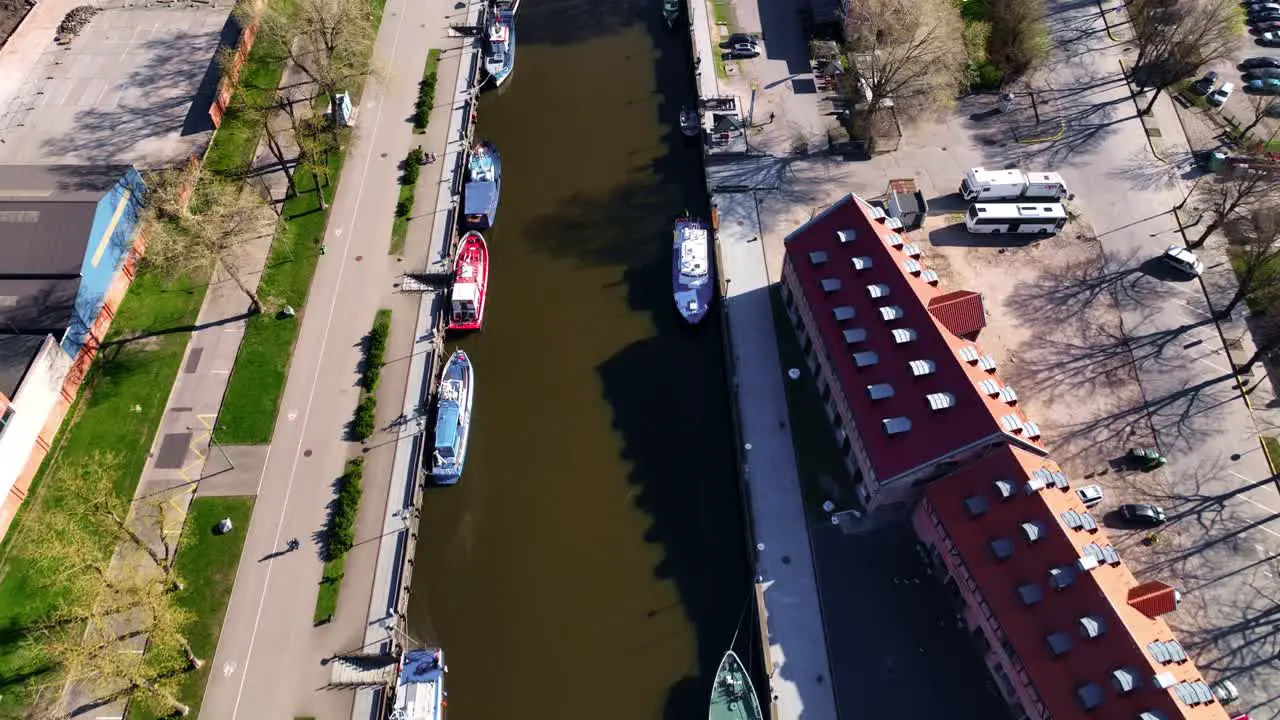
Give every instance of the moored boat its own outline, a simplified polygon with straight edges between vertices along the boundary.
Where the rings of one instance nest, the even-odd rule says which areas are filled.
[[[698,135],[701,130],[701,125],[699,113],[691,108],[685,107],[680,110],[679,121],[681,130],[683,134],[689,137],[694,137]]]
[[[669,28],[673,28],[675,23],[679,16],[680,12],[680,0],[663,0],[662,9],[663,16]]]
[[[716,674],[711,693],[707,720],[762,720],[762,713],[758,698],[746,668],[734,652],[730,650],[724,655]]]
[[[462,238],[457,254],[451,296],[450,320],[447,329],[455,332],[481,330],[483,322],[486,303],[489,260],[486,241],[478,231],[469,231]]]
[[[483,51],[483,60],[485,72],[492,81],[495,87],[499,87],[510,75],[514,67],[515,49],[515,13],[518,2],[514,0],[494,0],[490,4]]]
[[[435,429],[435,441],[431,459],[431,475],[434,483],[445,485],[457,484],[462,474],[466,456],[474,392],[474,376],[471,361],[465,352],[458,350],[453,353],[446,364],[437,392],[437,413]]]
[[[690,324],[696,324],[701,321],[709,309],[714,289],[710,256],[710,241],[709,230],[702,221],[682,216],[674,224],[672,265],[673,293],[676,306],[683,318]]]
[[[466,227],[482,229],[492,227],[496,219],[496,211],[499,201],[501,182],[501,161],[500,156],[492,144],[486,141],[481,141],[475,146],[468,161],[467,180],[464,186],[464,211],[463,223]]]
[[[408,650],[402,656],[389,720],[441,720],[446,702],[443,684],[445,669],[442,650],[430,648]]]

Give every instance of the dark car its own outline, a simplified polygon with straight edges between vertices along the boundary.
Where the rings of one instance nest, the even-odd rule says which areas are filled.
[[[1272,32],[1280,29],[1280,20],[1272,20],[1264,22],[1259,22],[1254,25],[1255,32]]]
[[[1280,46],[1280,33],[1276,32],[1269,32],[1261,34],[1256,41],[1260,44],[1270,46]]]
[[[1125,504],[1120,506],[1119,512],[1122,518],[1129,523],[1153,527],[1164,524],[1167,519],[1163,509],[1151,504],[1140,503],[1138,504]]]
[[[1280,78],[1280,68],[1256,68],[1248,71],[1243,74],[1244,80],[1267,79],[1273,79]]]
[[[1280,68],[1280,58],[1267,56],[1255,57],[1246,59],[1240,63],[1240,67],[1245,69],[1268,68]]]
[[[759,45],[759,39],[749,33],[732,33],[726,40],[721,43],[721,47],[731,48],[739,44],[744,43],[754,45]]]
[[[1215,71],[1209,71],[1204,76],[1192,83],[1191,90],[1198,95],[1205,95],[1214,87],[1218,80],[1219,74]]]

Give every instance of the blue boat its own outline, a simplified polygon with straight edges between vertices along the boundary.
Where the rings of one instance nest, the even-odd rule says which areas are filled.
[[[464,187],[464,214],[463,223],[465,227],[475,229],[486,229],[492,226],[495,220],[501,185],[501,167],[500,156],[490,142],[482,141],[476,145],[471,154],[467,171],[467,180]]]
[[[444,661],[442,650],[433,648],[410,649],[402,655],[390,717],[399,720],[442,720],[447,702],[443,687],[444,673],[448,671]]]
[[[515,14],[519,0],[493,0],[489,8],[483,52],[483,61],[485,71],[495,87],[499,87],[510,75],[514,66],[516,38],[515,33]]]
[[[674,301],[681,315],[690,325],[695,325],[701,321],[710,307],[714,291],[712,267],[710,256],[710,234],[705,222],[687,217],[677,218],[673,235],[672,272]]]
[[[431,475],[435,483],[445,485],[456,484],[461,476],[465,462],[474,393],[473,366],[465,352],[459,350],[454,352],[446,364],[438,390],[438,400],[435,433],[435,444],[431,461]]]

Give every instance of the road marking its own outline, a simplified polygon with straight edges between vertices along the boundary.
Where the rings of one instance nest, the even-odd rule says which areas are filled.
[[[298,412],[295,410],[290,410],[287,415],[287,420],[292,421],[297,418]]]
[[[235,672],[237,665],[234,661],[229,661],[224,664],[222,670],[224,677],[228,677]]]
[[[344,247],[339,264],[339,268],[318,353],[317,369],[311,385],[305,410],[307,414],[297,440],[297,445],[285,489],[284,500],[281,506],[273,547],[278,547],[284,530],[283,522],[294,482],[310,418],[310,410],[315,398],[320,375],[319,369],[325,356],[325,350],[336,308],[337,298],[349,256]],[[351,212],[352,222],[356,218],[365,187],[378,135],[377,131],[383,107],[380,103],[373,124],[373,129],[356,196]],[[268,561],[263,586],[246,655],[246,668],[251,662],[274,564]],[[243,687],[249,674],[246,670],[241,676],[230,720],[236,720],[243,695]],[[396,30],[388,56],[394,60],[404,22],[397,24]],[[272,445],[268,445],[267,455],[259,480],[259,493],[263,476],[267,468]],[[366,105],[371,107],[377,103],[371,99]]]
[[[1212,367],[1219,371],[1226,373],[1232,372],[1227,368],[1222,367],[1203,358],[1196,358],[1196,360]]]
[[[1188,304],[1174,298],[1173,302],[1184,307],[1207,317],[1210,317],[1210,313],[1206,312],[1205,311]]]

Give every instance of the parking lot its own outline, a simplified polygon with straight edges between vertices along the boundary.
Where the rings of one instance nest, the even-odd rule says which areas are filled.
[[[130,163],[146,168],[176,163],[206,146],[213,128],[207,112],[218,80],[214,59],[220,40],[227,39],[230,2],[219,7],[178,5],[160,8],[120,8],[103,10],[68,44],[49,43],[41,54],[31,57],[24,82],[6,103],[0,98],[0,163],[96,164],[101,163]]]
[[[1213,88],[1218,88],[1224,83],[1233,83],[1234,90],[1221,109],[1217,111],[1231,118],[1240,126],[1248,126],[1256,116],[1255,104],[1261,110],[1273,102],[1280,103],[1280,87],[1262,92],[1256,92],[1250,89],[1243,74],[1247,69],[1240,65],[1245,59],[1258,57],[1275,58],[1280,62],[1280,43],[1269,44],[1261,38],[1262,31],[1252,21],[1241,36],[1236,51],[1230,56],[1205,67],[1200,74],[1212,71],[1219,74]],[[1267,118],[1262,121],[1252,133],[1261,138],[1270,138],[1280,127],[1280,118]],[[1280,10],[1275,10],[1275,19],[1268,19],[1267,22],[1280,23]],[[1280,31],[1280,26],[1276,26],[1267,30]],[[1280,72],[1275,76],[1280,79]]]

